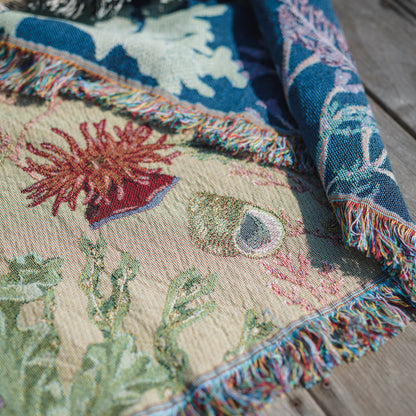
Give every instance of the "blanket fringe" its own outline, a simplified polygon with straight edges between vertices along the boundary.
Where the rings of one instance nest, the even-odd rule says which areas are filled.
[[[34,95],[51,100],[59,94],[68,95],[75,98],[92,100],[107,109],[113,109],[146,123],[166,128],[173,132],[195,130],[195,141],[228,153],[234,156],[252,159],[262,163],[291,168],[304,172],[313,171],[313,165],[300,138],[280,134],[272,128],[263,128],[241,115],[228,115],[223,117],[207,114],[194,107],[172,102],[166,98],[153,92],[143,91],[126,86],[89,71],[67,60],[52,56],[44,52],[37,52],[15,45],[3,40],[0,44],[0,88],[28,95]]]
[[[309,319],[283,337],[278,335],[243,363],[210,381],[189,388],[189,399],[176,404],[175,410],[169,408],[169,413],[178,413],[184,415],[207,414],[232,415],[256,413],[272,396],[283,394],[299,383],[308,387],[326,378],[335,365],[356,359],[370,350],[375,350],[388,338],[403,330],[408,320],[405,309],[415,307],[416,291],[414,282],[416,275],[416,233],[414,229],[382,214],[366,203],[351,201],[333,201],[332,205],[342,230],[346,244],[376,258],[394,279],[390,278],[376,285],[359,296],[329,313]],[[260,127],[244,117],[236,115],[222,117],[206,114],[192,106],[175,103],[156,93],[134,89],[92,73],[66,60],[30,50],[2,41],[0,45],[0,87],[15,92],[51,99],[60,94],[91,100],[108,109],[113,109],[145,122],[167,128],[175,132],[195,130],[197,141],[237,156],[250,157],[260,162],[307,171],[313,169],[311,159],[305,156],[305,149],[297,138],[278,134],[275,130]]]
[[[299,384],[309,387],[327,378],[334,367],[344,362],[352,361],[362,356],[371,350],[377,350],[389,337],[394,336],[404,329],[409,319],[405,311],[409,305],[406,300],[407,296],[395,279],[388,278],[342,306],[325,315],[319,315],[308,320],[283,337],[277,335],[258,352],[254,352],[252,357],[236,367],[213,379],[189,388],[185,395],[189,397],[166,410],[147,409],[134,415],[137,416],[148,414],[159,415],[174,414],[189,416],[198,414],[227,415],[232,416],[254,414],[274,397],[284,394]]]
[[[409,226],[395,219],[386,216],[376,210],[368,204],[349,200],[332,202],[335,214],[341,227],[345,243],[349,246],[355,248],[380,262],[382,266],[391,276],[395,276],[402,285],[405,292],[411,302],[416,303],[416,231]]]

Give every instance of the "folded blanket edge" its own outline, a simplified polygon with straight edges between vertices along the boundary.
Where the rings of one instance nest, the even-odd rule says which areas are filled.
[[[125,413],[134,416],[177,414],[181,415],[210,414],[239,415],[254,414],[275,397],[279,397],[299,385],[309,388],[320,382],[325,382],[334,368],[344,362],[351,362],[361,357],[370,351],[375,351],[389,339],[404,330],[410,319],[404,310],[409,308],[407,294],[396,280],[383,277],[352,299],[348,299],[336,309],[327,314],[320,314],[308,320],[303,320],[288,332],[274,336],[272,340],[267,341],[247,351],[235,366],[224,370],[216,369],[212,373],[197,380],[180,395],[158,405],[148,407],[138,412]]]
[[[315,169],[312,161],[305,149],[303,142],[300,138],[280,133],[273,128],[258,125],[241,114],[232,114],[221,116],[205,113],[191,104],[176,103],[161,95],[151,92],[146,89],[140,90],[105,77],[64,58],[53,56],[46,52],[40,52],[15,44],[7,38],[0,40],[0,88],[25,95],[33,95],[50,101],[60,94],[70,97],[92,101],[106,109],[113,109],[120,113],[125,114],[143,123],[148,123],[154,126],[167,128],[172,132],[194,131],[197,142],[238,157],[242,157],[262,163],[291,168],[301,172],[311,172]]]
[[[187,414],[194,414],[195,410],[220,410],[224,413],[236,410],[236,405],[243,412],[256,410],[272,396],[282,394],[299,383],[309,387],[324,379],[335,365],[360,357],[370,349],[374,350],[390,336],[395,335],[406,326],[407,320],[405,313],[398,307],[414,307],[416,291],[414,283],[416,276],[416,231],[405,222],[382,214],[368,204],[348,199],[344,201],[331,201],[347,245],[355,248],[378,260],[389,274],[399,278],[376,286],[358,298],[329,315],[315,320],[291,332],[284,344],[276,345],[273,351],[267,348],[231,373],[222,381],[215,379],[213,383],[197,387],[178,411]],[[281,167],[290,167],[300,171],[313,171],[312,163],[302,143],[292,137],[281,135],[271,129],[263,129],[242,117],[228,117],[222,118],[204,114],[197,110],[170,103],[157,96],[124,87],[112,81],[87,72],[73,64],[47,54],[33,51],[2,41],[0,45],[0,87],[10,91],[52,99],[60,93],[75,98],[91,100],[104,107],[118,111],[141,121],[169,128],[176,132],[195,129],[197,141],[219,150],[238,156]],[[342,325],[351,329],[345,332],[346,339],[335,338],[342,314]],[[363,325],[355,326],[360,319]],[[213,395],[219,399],[212,400]]]

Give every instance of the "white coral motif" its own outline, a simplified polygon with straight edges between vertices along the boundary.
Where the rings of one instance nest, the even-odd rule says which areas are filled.
[[[211,23],[205,17],[219,16],[224,14],[227,9],[226,5],[215,5],[211,6],[200,4],[195,6],[156,18],[146,18],[141,28],[139,23],[126,16],[118,16],[103,22],[99,22],[92,26],[73,24],[91,36],[96,47],[95,56],[97,60],[101,60],[115,47],[119,45],[123,47],[127,54],[135,59],[141,73],[156,79],[159,88],[176,95],[181,93],[183,86],[195,90],[201,95],[212,98],[216,93],[203,78],[207,76],[217,79],[224,77],[229,80],[233,87],[244,88],[248,82],[238,62],[233,60],[231,51],[228,47],[220,46],[214,49],[208,44],[214,41]]]

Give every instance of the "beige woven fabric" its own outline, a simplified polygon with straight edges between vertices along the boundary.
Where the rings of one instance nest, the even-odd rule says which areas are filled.
[[[168,165],[159,163],[162,173],[179,179],[158,205],[146,211],[110,221],[96,230],[90,229],[80,195],[75,211],[62,203],[56,216],[51,213],[53,197],[30,209],[26,195],[20,192],[36,181],[21,168],[27,165],[25,157],[44,163],[43,159],[33,155],[24,146],[20,155],[16,144],[22,141],[31,143],[39,149],[41,143],[53,143],[69,153],[69,147],[63,138],[50,131],[53,127],[72,136],[83,149],[86,145],[79,128],[80,123],[87,122],[90,133],[94,136],[93,124],[106,119],[106,131],[114,136],[113,126],[124,128],[129,119],[78,101],[57,101],[53,105],[36,100],[2,96],[0,111],[3,115],[3,146],[7,145],[13,156],[4,160],[0,169],[1,194],[0,199],[2,232],[0,236],[1,257],[0,266],[2,275],[8,271],[7,260],[31,252],[36,253],[43,258],[62,257],[65,261],[61,268],[62,280],[56,287],[55,325],[61,344],[58,359],[58,373],[67,392],[79,369],[88,346],[103,341],[103,334],[88,316],[88,299],[78,283],[85,264],[85,256],[78,247],[81,238],[85,237],[95,243],[100,235],[107,243],[104,274],[98,287],[105,298],[111,295],[110,275],[119,265],[122,252],[128,252],[141,264],[136,277],[128,283],[131,300],[129,310],[122,322],[122,331],[133,334],[138,350],[153,353],[155,332],[160,324],[169,286],[177,275],[193,267],[201,276],[216,275],[217,279],[213,291],[202,298],[215,304],[213,310],[182,330],[176,342],[190,359],[183,377],[187,383],[250,348],[250,344],[240,344],[246,314],[250,310],[256,311],[259,321],[273,324],[262,339],[268,339],[282,328],[352,293],[382,272],[377,264],[342,245],[339,230],[318,181],[314,178],[231,158],[191,145],[192,132],[170,136],[167,141],[175,146],[158,152],[162,155],[180,152]],[[261,246],[245,256],[229,219],[234,215],[250,232],[257,231],[260,236],[249,244]],[[41,318],[43,305],[39,300],[24,306],[20,318],[21,326],[33,324]],[[155,389],[147,389],[135,411],[161,400]],[[229,228],[216,240],[207,233],[207,227]],[[149,142],[156,142],[164,132],[154,130]],[[205,211],[210,197],[215,206]],[[166,388],[163,398],[168,398],[172,391]],[[10,137],[10,144],[4,142],[6,132]],[[261,252],[262,244],[269,247],[269,251]],[[239,211],[252,214],[244,217]],[[261,234],[261,227],[268,229]]]

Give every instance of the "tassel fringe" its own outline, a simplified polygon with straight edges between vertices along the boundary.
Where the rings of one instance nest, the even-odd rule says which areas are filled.
[[[305,147],[299,138],[280,134],[271,128],[262,128],[243,116],[239,115],[216,116],[204,113],[191,105],[187,106],[172,102],[158,94],[131,88],[87,71],[73,63],[42,52],[35,52],[12,44],[6,41],[0,41],[0,88],[28,95],[35,95],[49,100],[61,93],[75,98],[91,100],[107,109],[113,109],[146,123],[167,128],[174,132],[195,130],[195,141],[236,156],[252,159],[262,163],[291,168],[304,172],[313,171],[311,158],[306,155]]]
[[[349,200],[332,202],[336,217],[341,227],[345,243],[350,247],[355,248],[380,262],[383,268],[388,274],[397,278],[410,301],[416,303],[416,230],[392,218],[387,217],[366,204]]]
[[[198,414],[235,415],[255,414],[271,397],[283,394],[299,383],[309,387],[326,378],[334,367],[344,361],[354,360],[370,350],[376,350],[389,336],[394,336],[406,326],[408,318],[405,312],[407,308],[415,308],[416,292],[415,286],[416,268],[416,230],[380,213],[369,205],[349,200],[331,202],[340,225],[346,244],[376,258],[393,278],[382,281],[352,300],[327,314],[305,319],[301,325],[283,336],[278,334],[264,345],[253,349],[252,356],[239,365],[214,379],[188,388],[183,400],[162,411],[155,410],[152,414],[180,414],[185,416]],[[145,122],[168,128],[175,132],[195,130],[197,142],[242,157],[249,157],[259,162],[306,171],[312,171],[312,163],[300,141],[296,138],[279,134],[274,130],[260,127],[244,117],[236,115],[222,117],[206,114],[194,107],[175,103],[156,93],[137,90],[92,73],[66,60],[30,50],[2,41],[0,45],[0,88],[50,99],[62,94],[81,99],[91,100],[108,109],[113,109]]]
[[[348,303],[341,306],[326,315],[319,315],[311,318],[286,335],[282,336],[277,335],[260,350],[236,367],[210,380],[189,388],[183,395],[183,400],[165,404],[157,409],[148,408],[134,416],[155,415],[173,415],[192,416],[201,414],[230,416],[255,414],[274,397],[284,394],[297,385],[302,384],[307,388],[327,378],[334,367],[344,362],[349,362],[357,359],[371,350],[375,351],[390,337],[395,336],[404,329],[409,319],[405,311],[409,305],[406,300],[407,296],[395,279],[387,278]]]

